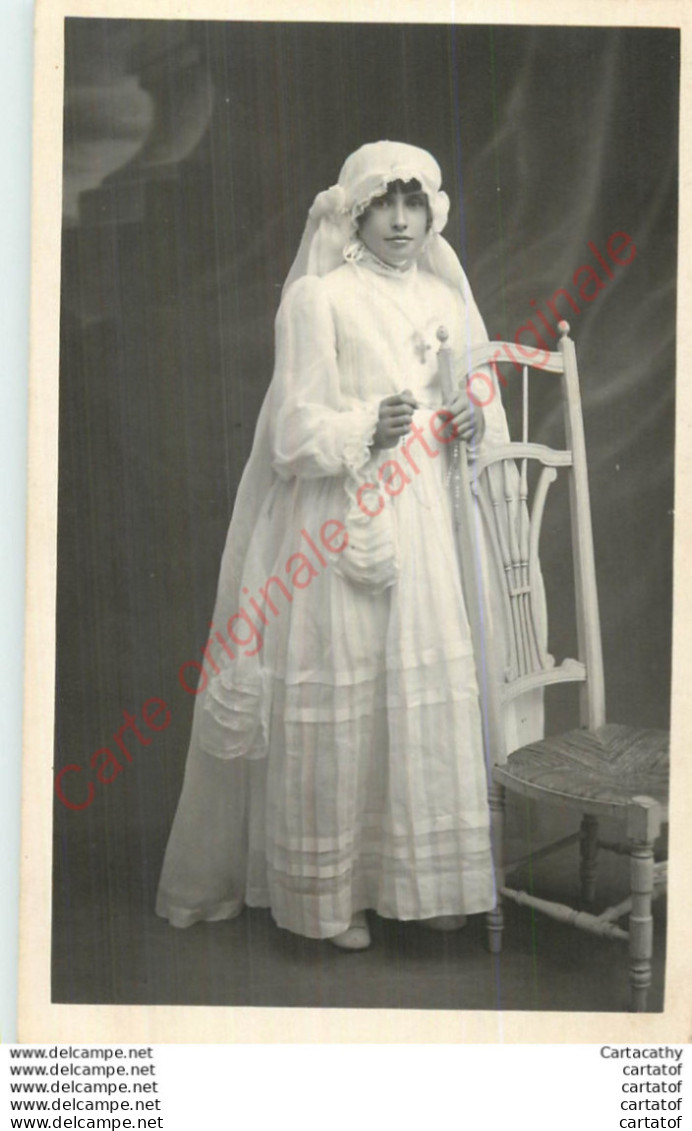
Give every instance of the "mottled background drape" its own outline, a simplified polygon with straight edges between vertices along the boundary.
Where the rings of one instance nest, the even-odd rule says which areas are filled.
[[[531,341],[554,321],[549,299],[572,326],[582,378],[610,719],[640,726],[668,725],[670,672],[677,170],[678,35],[674,30],[67,20],[66,26],[57,640],[56,768],[88,761],[151,696],[166,700],[172,723],[145,747],[129,732],[131,760],[82,812],[55,806],[54,997],[72,1001],[175,1000],[162,983],[155,941],[146,933],[163,851],[181,782],[193,703],[176,679],[180,663],[199,656],[208,634],[220,556],[237,486],[272,367],[273,321],[283,283],[315,193],[335,182],[343,158],[365,141],[390,138],[424,146],[437,156],[452,203],[447,235],[461,256],[491,336]],[[547,516],[541,558],[553,609],[553,651],[561,658],[572,639],[565,509],[558,501]],[[550,378],[540,377],[531,399],[534,438],[555,439],[558,403]],[[604,270],[597,258],[614,232],[626,232],[637,249],[631,262]],[[86,797],[87,772],[67,778],[65,789],[78,804]],[[507,408],[516,423],[518,386],[508,373]],[[557,701],[550,718],[569,720],[567,702]]]

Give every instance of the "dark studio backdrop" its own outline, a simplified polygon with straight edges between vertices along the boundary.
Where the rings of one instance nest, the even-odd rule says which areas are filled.
[[[325,949],[273,930],[266,912],[248,915],[239,987],[231,988],[224,943],[230,924],[178,933],[153,917],[154,892],[182,778],[193,702],[176,679],[180,663],[199,656],[207,635],[226,528],[273,361],[273,318],[314,194],[335,182],[343,159],[364,142],[389,137],[425,147],[437,157],[452,204],[446,235],[460,254],[491,337],[510,337],[541,309],[559,287],[568,289],[579,309],[557,299],[576,340],[583,394],[610,719],[638,726],[668,726],[671,627],[677,163],[678,35],[671,30],[69,20],[66,25],[57,639],[56,767],[88,764],[92,753],[112,744],[125,710],[137,715],[152,696],[166,700],[172,722],[145,747],[129,732],[131,763],[80,812],[55,804],[52,996],[59,1002],[309,1004],[285,986],[314,978]],[[553,604],[552,649],[560,659],[572,644],[566,508],[558,503],[546,514],[541,561]],[[531,402],[534,439],[554,440],[559,406],[548,378],[540,377]],[[630,235],[637,255],[608,278],[587,244],[603,252],[614,231]],[[604,285],[581,299],[572,276],[585,263],[595,267]],[[86,798],[87,772],[66,777],[65,791],[78,804]],[[512,425],[517,422],[518,386],[508,372],[507,407]],[[572,722],[559,701],[550,720]],[[322,1004],[349,1004],[322,988]],[[552,1007],[537,997],[520,1007]]]

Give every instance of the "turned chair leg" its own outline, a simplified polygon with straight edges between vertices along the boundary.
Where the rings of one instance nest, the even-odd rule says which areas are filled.
[[[598,861],[598,834],[599,828],[597,818],[586,814],[581,821],[580,858],[580,879],[581,905],[586,908],[592,907],[595,901]]]
[[[487,913],[486,920],[488,936],[488,947],[491,953],[500,954],[502,947],[502,935],[504,923],[501,890],[504,885],[504,830],[505,808],[505,787],[491,782],[488,795],[491,827],[491,841],[493,860],[496,897],[495,907]]]
[[[629,965],[632,1011],[639,1012],[646,1010],[648,989],[651,983],[651,963],[653,951],[653,920],[651,912],[652,897],[654,885],[654,843],[660,831],[660,808],[656,802],[648,798],[636,798],[628,811],[628,835],[630,842],[630,868],[632,907],[629,919]]]

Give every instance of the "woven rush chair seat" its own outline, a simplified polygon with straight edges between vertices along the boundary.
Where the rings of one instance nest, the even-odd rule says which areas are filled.
[[[626,807],[637,796],[651,797],[665,806],[668,796],[669,770],[669,732],[662,730],[639,729],[621,725],[607,724],[594,731],[578,729],[525,746],[510,754],[505,765],[496,771],[496,776],[515,791],[549,801],[551,793],[563,805],[573,799],[576,807],[585,801],[608,806]]]

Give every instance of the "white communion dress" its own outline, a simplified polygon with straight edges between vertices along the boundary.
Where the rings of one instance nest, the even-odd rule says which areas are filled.
[[[486,774],[473,650],[457,564],[449,490],[449,449],[432,417],[443,403],[435,331],[444,325],[461,370],[470,345],[487,340],[477,309],[448,284],[415,264],[404,272],[390,269],[363,251],[324,276],[306,275],[287,289],[277,319],[276,368],[229,534],[210,639],[201,676],[185,782],[166,855],[156,911],[178,926],[234,916],[245,904],[270,908],[277,925],[305,936],[323,939],[347,929],[354,912],[365,909],[402,920],[485,911],[494,905]],[[413,436],[386,450],[371,448],[381,399],[407,389],[417,398]],[[485,444],[506,441],[508,432],[497,388],[487,408]]]

